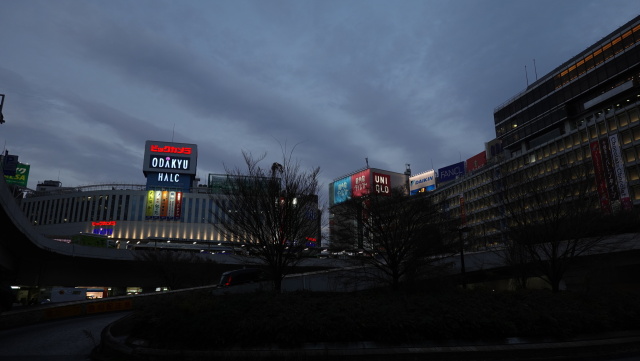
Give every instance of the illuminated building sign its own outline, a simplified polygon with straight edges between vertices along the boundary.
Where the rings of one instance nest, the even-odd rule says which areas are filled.
[[[96,227],[99,226],[114,226],[116,225],[116,221],[103,221],[99,222],[92,222],[92,226]]]
[[[193,144],[165,142],[146,140],[143,164],[143,172],[147,180],[146,185],[148,190],[153,190],[167,188],[172,189],[176,191],[189,192],[196,176],[197,166],[197,145]]]
[[[435,190],[436,187],[435,182],[435,170],[431,170],[426,172],[410,177],[410,194],[413,195],[429,191]]]
[[[334,204],[341,203],[351,198],[351,177],[347,177],[335,182],[334,183]]]
[[[165,146],[161,146],[153,144],[149,147],[149,151],[156,153],[164,153],[185,154],[191,154],[192,152],[192,148],[190,147],[183,147]]]
[[[159,156],[151,156],[150,161],[149,167],[153,169],[159,169],[182,170],[189,170],[189,158],[181,157]]]
[[[448,181],[453,180],[465,174],[465,169],[464,162],[460,162],[443,168],[438,169],[439,181],[444,182]]]
[[[95,222],[91,222],[92,227],[96,227],[92,230],[92,234],[107,236],[112,236],[113,234],[114,229],[112,228],[104,228],[107,227],[111,227],[116,226],[116,221],[99,221]]]
[[[387,195],[391,194],[391,184],[390,179],[391,179],[390,175],[385,174],[373,173],[374,183],[374,190],[376,194],[385,194]]]
[[[352,192],[351,192],[353,197],[358,197],[369,194],[370,188],[370,170],[369,169],[362,171],[351,176]]]
[[[167,172],[183,174],[196,175],[197,159],[197,145],[192,144],[152,141],[146,141],[143,165],[143,172],[148,179],[151,172]],[[162,180],[165,181],[172,181],[170,180]],[[173,181],[175,183],[175,176]]]
[[[182,202],[183,192],[173,191],[149,190],[147,193],[145,211],[145,219],[152,219],[175,220],[180,219],[181,215]]]

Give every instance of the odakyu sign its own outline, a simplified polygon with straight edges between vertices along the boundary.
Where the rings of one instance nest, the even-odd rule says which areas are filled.
[[[153,141],[149,140],[145,142],[145,151],[144,156],[143,171],[146,176],[151,172],[157,172],[196,175],[197,159],[197,145],[193,144]]]
[[[465,169],[464,162],[460,162],[438,169],[439,182],[444,182],[453,180],[464,175],[465,173]]]
[[[184,171],[188,171],[190,166],[190,159],[183,157],[159,156],[152,155],[150,159],[149,167],[154,170]]]
[[[431,191],[435,190],[436,186],[435,177],[435,170],[430,170],[410,177],[410,194],[413,195],[424,192]]]

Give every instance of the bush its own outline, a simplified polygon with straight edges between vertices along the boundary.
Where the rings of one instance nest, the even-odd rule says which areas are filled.
[[[502,339],[508,337],[543,337],[564,338],[582,334],[634,328],[640,321],[640,305],[635,301],[638,295],[624,294],[608,294],[595,297],[569,293],[556,294],[546,291],[495,292],[478,290],[447,290],[434,293],[425,292],[398,294],[381,291],[343,294],[321,293],[303,293],[281,294],[262,293],[237,295],[186,297],[153,305],[141,312],[132,336],[148,340],[151,347],[202,349],[213,349],[266,346],[297,347],[305,343],[370,341],[382,344],[405,344],[447,339],[474,340]]]

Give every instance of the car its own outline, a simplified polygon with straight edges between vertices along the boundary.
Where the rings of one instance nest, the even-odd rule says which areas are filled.
[[[266,277],[264,271],[258,268],[246,268],[224,272],[221,276],[219,287],[226,287],[238,285],[247,283],[264,281]]]

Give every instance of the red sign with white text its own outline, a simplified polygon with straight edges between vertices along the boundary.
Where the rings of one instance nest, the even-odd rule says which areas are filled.
[[[370,190],[370,170],[368,169],[363,171],[362,171],[351,176],[351,180],[352,194],[353,197],[358,197],[363,196],[369,194]]]
[[[374,191],[376,194],[391,195],[391,184],[390,179],[391,179],[390,175],[385,174],[373,173],[374,182]]]

